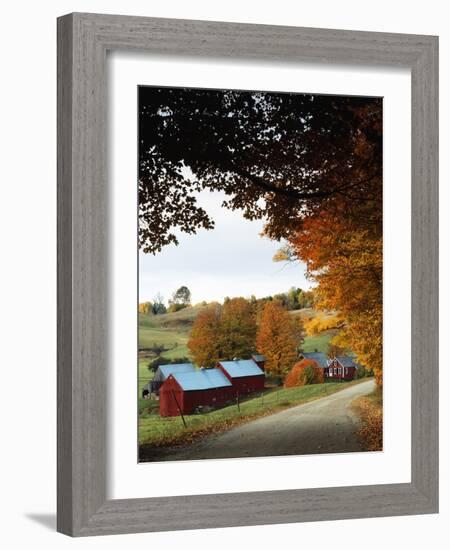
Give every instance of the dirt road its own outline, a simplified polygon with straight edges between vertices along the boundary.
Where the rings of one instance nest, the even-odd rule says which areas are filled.
[[[325,453],[354,452],[364,450],[356,434],[358,422],[350,407],[351,402],[358,397],[370,393],[375,387],[374,379],[352,386],[329,396],[270,415],[232,429],[226,433],[204,439],[187,447],[168,450],[167,456],[161,459],[182,460],[287,455],[295,455]]]

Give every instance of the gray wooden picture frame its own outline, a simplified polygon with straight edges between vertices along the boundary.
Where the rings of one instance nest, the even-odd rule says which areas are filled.
[[[364,32],[75,13],[58,18],[58,480],[57,531],[74,536],[206,528],[432,513],[438,512],[438,37]],[[107,426],[106,380],[108,375],[108,289],[108,190],[106,148],[106,51],[123,49],[162,54],[257,59],[263,60],[402,67],[412,70],[412,394],[412,479],[410,483],[118,500],[107,500],[106,440]]]

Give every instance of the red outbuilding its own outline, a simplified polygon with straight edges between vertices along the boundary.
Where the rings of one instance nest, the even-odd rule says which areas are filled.
[[[328,361],[328,366],[325,373],[328,379],[332,379],[345,380],[352,380],[357,377],[357,370],[361,366],[354,362],[352,358],[347,356],[338,356]]]
[[[221,370],[232,384],[234,389],[235,395],[243,395],[263,390],[265,383],[265,375],[264,373],[254,360],[235,360],[231,361],[222,361],[217,364],[217,368]]]
[[[265,365],[267,360],[265,356],[260,354],[253,354],[251,358],[260,368],[264,373],[265,371]]]
[[[159,389],[159,396],[160,416],[176,416],[181,414],[193,414],[198,408],[221,406],[233,399],[234,395],[233,387],[231,383],[221,370],[217,369],[201,369],[194,372],[188,372],[182,373],[172,372]]]

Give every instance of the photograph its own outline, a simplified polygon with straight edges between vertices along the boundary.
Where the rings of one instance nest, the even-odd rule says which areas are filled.
[[[383,451],[383,98],[266,91],[138,86],[138,295],[138,462],[149,462]]]

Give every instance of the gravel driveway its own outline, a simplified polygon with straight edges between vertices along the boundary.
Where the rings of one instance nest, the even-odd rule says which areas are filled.
[[[375,383],[373,379],[350,387],[329,396],[270,415],[232,429],[225,433],[216,436],[212,435],[187,447],[169,450],[163,459],[186,460],[243,457],[293,455],[363,451],[361,443],[356,435],[358,420],[351,410],[350,405],[353,400],[374,391]]]

